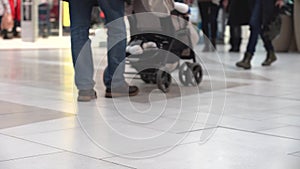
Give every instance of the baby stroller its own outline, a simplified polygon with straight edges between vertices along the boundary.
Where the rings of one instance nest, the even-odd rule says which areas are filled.
[[[176,6],[180,6],[185,4],[176,3],[172,0],[133,0],[131,7],[132,15],[128,15],[131,37],[127,49],[127,63],[137,71],[141,79],[146,83],[151,83],[156,84],[159,89],[164,92],[168,92],[171,85],[172,79],[171,74],[174,70],[179,69],[179,81],[185,86],[197,86],[202,80],[203,73],[201,65],[196,62],[195,53],[193,50],[193,44],[191,36],[191,31],[189,23],[189,18],[187,14],[188,11],[180,11],[176,10]],[[180,65],[180,60],[188,60],[186,61]]]

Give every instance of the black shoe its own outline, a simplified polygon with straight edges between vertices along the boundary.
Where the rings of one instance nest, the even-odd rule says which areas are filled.
[[[77,100],[80,102],[88,102],[92,100],[97,98],[97,94],[95,90],[91,89],[89,90],[79,90],[78,96]]]
[[[240,52],[240,49],[234,48],[232,48],[228,51],[231,52],[236,52],[236,53]]]
[[[113,89],[109,88],[106,89],[105,97],[108,98],[120,97],[131,96],[136,96],[139,92],[139,90],[137,86],[132,86],[124,85],[124,86]]]

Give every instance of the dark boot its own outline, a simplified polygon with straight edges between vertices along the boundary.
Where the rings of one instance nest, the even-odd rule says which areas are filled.
[[[216,43],[216,39],[211,39],[211,45],[212,43],[211,51],[215,51],[217,49],[216,46],[217,48]]]
[[[241,39],[242,41],[241,34],[242,34],[241,30],[241,26],[235,26],[231,25],[230,28],[230,39],[231,49],[228,51],[233,52],[238,52],[240,51]]]
[[[230,41],[231,46],[232,46],[230,50],[228,51],[231,52],[240,52],[240,50],[241,40],[243,39],[239,38],[231,38]]]
[[[236,66],[239,67],[246,69],[250,69],[251,67],[251,60],[253,56],[253,55],[247,52],[246,52],[244,56],[243,60],[236,63]]]
[[[277,58],[274,51],[271,51],[267,53],[267,56],[265,60],[262,64],[262,66],[269,66],[274,62],[278,59]]]
[[[9,31],[5,29],[5,30],[2,31],[3,39],[12,39],[13,37],[13,35],[12,31]]]

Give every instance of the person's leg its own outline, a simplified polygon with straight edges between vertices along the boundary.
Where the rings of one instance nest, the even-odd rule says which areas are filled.
[[[208,25],[209,23],[209,10],[208,12],[209,8],[210,2],[199,2],[198,0],[198,5],[201,17],[202,27],[203,34],[205,35],[204,40],[205,47],[204,47],[203,51],[209,51],[210,45],[208,44],[210,44],[209,40],[210,38]]]
[[[233,52],[238,52],[240,51],[241,39],[242,41],[241,35],[242,31],[241,33],[241,26],[239,25],[230,25],[230,39],[231,49],[228,51]]]
[[[211,27],[210,28],[211,32],[210,30],[211,36],[211,42],[214,48],[216,48],[216,44],[217,30],[217,20],[219,8],[219,6],[213,3],[210,3],[210,23]]]
[[[258,39],[258,37],[261,32],[262,21],[261,6],[261,0],[256,0],[255,3],[255,5],[252,11],[252,14],[249,22],[250,28],[250,37],[248,41],[247,48],[247,52],[253,55],[254,54]]]
[[[111,88],[115,86],[119,86],[124,85],[125,81],[124,74],[125,68],[126,46],[126,28],[124,20],[124,0],[98,0],[99,4],[105,15],[106,19],[106,26],[108,30],[107,35],[108,33],[108,47],[107,45],[108,51],[108,65],[104,73],[104,83],[107,88]],[[113,80],[113,85],[112,83]]]
[[[208,39],[210,37],[209,32],[208,26],[209,22],[209,4],[211,3],[207,2],[198,2],[198,6],[200,11],[202,26],[203,33],[207,36]]]
[[[93,61],[91,48],[90,44],[89,33],[90,23],[91,11],[93,4],[93,0],[77,1],[79,0],[70,0],[69,3],[70,14],[71,28],[71,45],[73,64],[75,71],[75,83],[79,91],[79,95],[90,95],[95,96],[95,92],[93,90],[95,83],[93,79],[94,73]],[[89,99],[85,101],[92,100]],[[77,99],[80,100],[80,98]]]
[[[276,15],[280,15],[278,13],[279,11],[274,8],[276,8],[274,4],[275,4],[275,1],[273,0],[264,0],[262,4],[263,16],[263,27],[267,26]],[[264,45],[265,48],[267,52],[267,56],[266,58],[262,64],[262,66],[269,66],[274,62],[277,60],[272,42],[272,41],[269,36],[265,36],[265,35],[262,30],[261,35],[261,37],[263,41]]]
[[[226,22],[228,17],[228,13],[226,12],[224,8],[219,8],[218,17],[219,18],[220,18],[218,29],[218,34],[217,43],[222,44],[224,44],[225,33],[226,27]]]
[[[255,4],[253,8],[251,17],[249,22],[250,26],[250,37],[248,41],[247,50],[242,61],[237,62],[236,65],[237,67],[241,67],[245,69],[250,69],[251,67],[251,62],[253,55],[254,54],[258,39],[258,37],[261,31],[262,20],[261,15],[261,0],[255,0]]]
[[[136,86],[128,86],[125,80],[124,75],[125,69],[126,47],[127,40],[126,37],[126,28],[124,20],[124,0],[98,0],[99,4],[105,15],[106,19],[106,25],[108,32],[107,31],[108,37],[108,65],[104,72],[104,82],[106,89],[105,97],[109,98],[123,96],[134,96],[138,94],[139,90]]]

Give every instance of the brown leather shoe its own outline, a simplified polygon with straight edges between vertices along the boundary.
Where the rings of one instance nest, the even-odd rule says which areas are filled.
[[[113,89],[109,88],[106,89],[105,97],[108,98],[120,97],[131,96],[136,96],[139,92],[139,88],[136,86],[131,86],[126,85],[116,88]]]
[[[88,102],[97,98],[97,94],[95,90],[91,89],[89,90],[79,90],[78,96],[77,100],[80,102]]]

